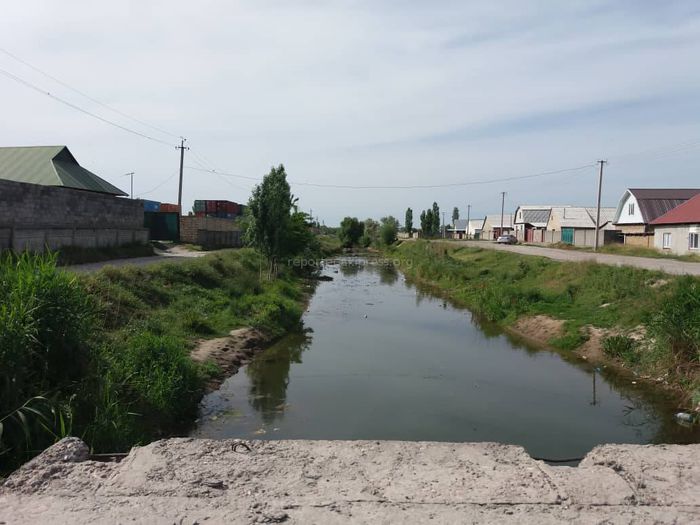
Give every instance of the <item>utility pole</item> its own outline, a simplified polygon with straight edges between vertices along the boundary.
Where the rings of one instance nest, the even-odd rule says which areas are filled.
[[[594,251],[597,251],[599,247],[599,237],[600,219],[601,197],[602,190],[603,170],[603,166],[608,162],[605,160],[599,160],[598,162],[600,166],[599,171],[598,191],[597,200],[596,228],[595,233],[595,240]]]
[[[498,235],[503,235],[504,221],[504,203],[506,192],[504,191],[505,192],[501,192],[502,198],[501,222],[500,225],[500,234]]]
[[[470,212],[471,204],[468,204],[467,209],[467,216],[466,235],[467,239],[469,239],[469,235],[470,219]]]
[[[443,226],[442,227],[443,239],[447,238],[446,237],[445,218],[445,213],[443,210],[442,215],[442,222]]]
[[[184,151],[190,147],[184,147],[185,138],[181,136],[181,145],[175,148],[180,149],[180,157],[179,180],[178,201],[178,205],[181,215],[182,213],[182,196],[183,178],[184,156]]]
[[[130,176],[130,197],[133,201],[134,197],[133,182],[133,177],[135,172],[130,172],[123,175],[124,176]]]

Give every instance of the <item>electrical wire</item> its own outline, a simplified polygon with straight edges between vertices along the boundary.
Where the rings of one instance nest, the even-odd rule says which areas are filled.
[[[180,136],[136,118],[104,103],[68,84],[17,56],[4,48],[0,47],[0,52],[6,55],[16,61],[35,71],[66,88],[84,97],[92,102],[101,106],[119,115],[151,129],[159,132],[174,138],[181,138]]]
[[[163,144],[170,147],[177,147],[170,143],[132,129],[122,125],[100,116],[42,89],[34,84],[19,77],[1,68],[0,73],[8,78],[17,82],[39,93],[47,96],[71,108],[89,116],[127,132],[155,142]]]
[[[464,186],[488,184],[526,179],[570,172],[575,172],[594,167],[594,163],[576,167],[517,176],[461,182],[455,183],[423,185],[346,185],[315,183],[296,181],[288,181],[292,185],[326,188],[341,189],[420,189],[441,188],[460,187]],[[247,180],[260,181],[260,178],[246,176],[210,169],[187,166],[187,168],[192,170],[209,172],[225,176],[241,178]]]
[[[179,174],[179,171],[175,171],[175,172],[152,189],[145,192],[140,193],[135,197],[141,197],[145,195],[147,195],[154,192],[155,191],[160,188]]]

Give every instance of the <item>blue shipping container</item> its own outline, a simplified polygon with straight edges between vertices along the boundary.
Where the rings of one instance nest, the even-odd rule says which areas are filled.
[[[160,211],[160,202],[148,200],[144,200],[144,211],[149,212],[156,212]]]

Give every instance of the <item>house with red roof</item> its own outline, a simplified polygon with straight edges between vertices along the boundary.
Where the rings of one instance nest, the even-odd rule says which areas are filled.
[[[688,200],[650,222],[654,232],[654,245],[657,249],[680,255],[691,254],[700,254],[700,193]]]

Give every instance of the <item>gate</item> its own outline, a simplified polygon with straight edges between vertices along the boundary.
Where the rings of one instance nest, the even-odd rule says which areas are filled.
[[[144,217],[144,226],[149,229],[149,236],[150,240],[170,241],[180,241],[179,214],[174,212],[145,212]]]
[[[561,233],[561,242],[567,244],[574,244],[574,229],[572,228],[562,228]]]

